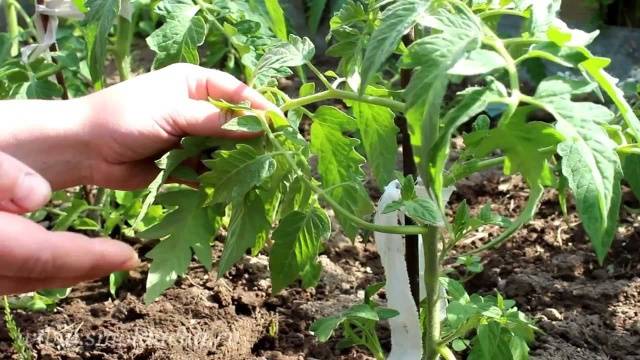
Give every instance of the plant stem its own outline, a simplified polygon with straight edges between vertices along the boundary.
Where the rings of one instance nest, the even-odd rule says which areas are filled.
[[[483,12],[477,15],[482,19],[484,19],[495,16],[510,15],[514,16],[525,17],[525,16],[522,12],[517,10],[503,9],[498,9],[494,10],[491,10]]]
[[[440,266],[438,250],[438,243],[439,231],[437,227],[430,226],[423,234],[423,246],[425,266],[424,279],[426,294],[425,308],[423,309],[425,322],[423,329],[424,360],[436,360],[438,356],[438,346],[440,339],[440,323],[439,302],[440,298],[439,281]]]
[[[4,7],[5,17],[7,28],[8,33],[11,41],[11,45],[10,52],[11,56],[16,56],[19,51],[19,37],[18,39],[19,30],[16,5],[12,0],[4,0]]]
[[[421,250],[419,246],[419,235],[405,235],[405,260],[407,267],[407,273],[411,292],[416,308],[420,308],[420,282],[419,255]],[[395,121],[400,133],[400,139],[402,150],[403,172],[404,176],[411,176],[417,180],[417,169],[414,157],[412,145],[406,117],[400,115],[396,117]],[[411,80],[412,74],[412,69],[402,69],[400,73],[400,85],[403,90],[407,88]],[[415,40],[415,29],[411,29],[403,38],[403,42],[406,47],[410,46]],[[404,217],[405,225],[415,225],[413,219],[406,215]]]
[[[444,360],[456,360],[456,358],[453,352],[445,345],[442,345],[438,347],[438,353],[442,356]]]
[[[311,63],[307,62],[306,64],[309,68],[323,84],[327,90],[332,89],[334,88],[331,84],[321,71]]]
[[[332,99],[353,100],[387,107],[396,112],[403,112],[405,108],[405,104],[401,102],[391,99],[366,95],[360,95],[350,91],[331,89],[325,91],[290,101],[284,104],[281,108],[282,111],[287,111],[301,107],[310,104]]]
[[[129,79],[131,75],[131,46],[133,38],[134,28],[131,23],[134,23],[135,13],[132,17],[132,22],[122,16],[118,16],[116,42],[115,49],[116,65],[118,70],[120,81],[125,81]]]
[[[450,186],[454,184],[459,180],[467,177],[477,172],[489,169],[493,167],[500,166],[504,162],[505,158],[504,156],[500,156],[495,158],[479,160],[472,160],[459,164],[454,165],[451,169],[452,170],[444,179],[443,186],[446,187]]]

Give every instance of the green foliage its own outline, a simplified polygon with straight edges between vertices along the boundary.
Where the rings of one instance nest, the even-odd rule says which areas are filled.
[[[299,275],[302,279],[305,287],[312,286],[316,283],[320,265],[315,261],[320,250],[321,242],[330,236],[330,220],[321,208],[313,208],[306,212],[293,211],[286,215],[281,221],[278,227],[273,233],[274,245],[271,252],[270,261],[270,266],[273,292],[276,293],[293,282]]]
[[[234,199],[243,198],[246,193],[257,185],[261,183],[275,172],[276,162],[271,154],[261,154],[255,149],[248,145],[241,144],[234,150],[217,152],[216,159],[204,162],[211,171],[204,174],[200,177],[201,182],[214,188],[214,192],[210,201],[212,204],[221,203],[229,203]]]
[[[211,270],[212,263],[210,242],[217,231],[216,220],[223,214],[212,208],[203,207],[205,199],[200,192],[189,189],[166,192],[157,197],[158,202],[165,207],[177,207],[167,214],[161,222],[138,234],[141,239],[163,239],[146,256],[152,260],[147,281],[147,292],[145,296],[145,302],[150,303],[175,282],[178,277],[186,273],[193,253],[204,267]]]
[[[270,224],[266,214],[265,204],[259,195],[254,190],[241,197],[233,203],[233,208],[229,225],[229,230],[224,249],[218,267],[218,275],[223,276],[242,256],[249,248],[253,247],[257,239],[269,230]]]
[[[274,33],[277,37],[283,41],[287,41],[288,33],[286,25],[284,13],[278,1],[279,0],[265,0],[265,5],[271,20],[271,27]]]
[[[147,42],[150,48],[157,53],[153,64],[153,68],[157,69],[171,64],[181,62],[186,62],[194,64],[199,64],[199,60],[198,47],[204,43],[206,31],[206,24],[203,18],[197,14],[201,9],[190,0],[162,0],[155,8],[156,13],[165,19],[165,23],[147,38]]]
[[[104,68],[107,55],[108,39],[108,35],[119,13],[121,4],[121,0],[87,0],[86,5],[89,9],[86,20],[87,60],[88,58],[89,69],[94,86],[98,89],[104,87]]]
[[[465,351],[469,346],[471,350],[469,359],[528,359],[529,344],[534,340],[534,333],[538,330],[527,316],[518,310],[513,300],[504,299],[499,293],[493,296],[468,295],[460,283],[450,278],[442,278],[441,281],[449,297],[449,303],[447,307],[447,315],[444,325],[444,337],[453,342],[455,351]]]
[[[362,102],[355,101],[350,103],[365,150],[369,164],[379,187],[383,187],[393,180],[393,174],[396,167],[397,155],[397,144],[396,139],[398,130],[394,122],[395,114],[389,109],[383,106],[379,106]],[[384,97],[388,96],[388,91],[377,88],[369,87],[365,93],[369,95],[380,96]]]
[[[361,167],[366,160],[355,150],[355,146],[359,144],[358,140],[344,136],[342,132],[353,131],[357,125],[355,119],[333,107],[321,107],[314,113],[311,131],[311,152],[318,156],[318,169],[328,194],[351,213],[360,218],[370,214],[373,210],[366,190],[362,184],[364,173]],[[354,238],[357,233],[357,227],[349,219],[337,214],[344,231],[349,237]]]
[[[338,315],[317,320],[311,326],[310,330],[321,342],[325,342],[332,337],[334,333],[337,329],[341,328],[343,332],[344,338],[340,343],[339,347],[361,346],[365,347],[378,359],[384,359],[385,357],[378,338],[376,334],[376,326],[379,321],[390,319],[398,315],[398,311],[382,307],[370,298],[385,285],[381,284],[373,284],[366,289],[364,302],[353,306]]]
[[[367,44],[366,50],[362,61],[361,80],[360,88],[364,90],[372,78],[378,71],[386,59],[395,51],[399,44],[403,35],[409,31],[416,24],[418,17],[422,15],[427,6],[427,2],[420,0],[405,0],[395,2],[384,10],[380,15],[381,21],[379,25],[372,34]]]

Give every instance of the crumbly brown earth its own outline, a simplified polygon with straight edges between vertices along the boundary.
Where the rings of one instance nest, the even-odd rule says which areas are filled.
[[[339,232],[334,232],[320,260],[325,268],[323,278],[317,289],[289,289],[276,296],[271,296],[267,257],[247,258],[222,279],[216,279],[198,266],[153,304],[146,306],[140,301],[144,290],[144,269],[133,275],[120,291],[117,299],[112,299],[104,282],[83,283],[52,313],[16,313],[15,317],[39,359],[370,359],[362,349],[337,350],[336,341],[319,344],[307,330],[314,319],[335,313],[361,300],[366,285],[382,279],[382,270],[373,245],[360,240],[354,245]],[[611,253],[602,267],[598,264],[575,215],[563,220],[553,193],[544,200],[537,220],[522,230],[506,246],[483,255],[484,271],[467,282],[467,290],[488,294],[498,290],[517,301],[519,308],[535,318],[542,332],[532,346],[533,359],[589,359],[640,359],[640,228],[637,215],[624,211],[622,224]],[[519,179],[507,179],[494,172],[462,182],[452,200],[454,204],[465,198],[475,210],[491,200],[495,211],[513,217],[526,199],[527,194]],[[6,328],[0,326],[0,359],[13,359]],[[485,228],[461,248],[471,248],[495,235],[497,229]],[[389,347],[388,330],[381,326],[382,346]],[[629,206],[637,206],[632,197],[627,196]],[[219,255],[222,245],[217,244],[214,249]]]

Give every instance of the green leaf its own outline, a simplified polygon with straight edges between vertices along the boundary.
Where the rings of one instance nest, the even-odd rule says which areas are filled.
[[[440,115],[442,102],[449,82],[447,72],[469,51],[477,49],[480,45],[480,36],[482,32],[477,17],[458,5],[452,5],[453,12],[447,7],[438,8],[433,17],[442,32],[420,39],[411,45],[401,61],[401,67],[414,70],[411,81],[405,91],[405,95],[407,102],[407,118],[416,163],[421,174],[426,179],[431,178],[424,171],[425,167],[424,163],[429,157],[429,151],[438,137],[440,125]]]
[[[549,152],[545,153],[540,151],[545,148],[555,146],[565,139],[552,125],[541,122],[525,122],[527,114],[532,111],[532,107],[525,107],[518,110],[511,120],[494,129],[474,132],[464,137],[469,152],[479,157],[485,157],[497,149],[501,149],[505,157],[503,171],[508,175],[517,172],[522,173],[527,182],[530,186],[545,185],[550,185],[553,177],[548,161],[553,156]]]
[[[197,155],[202,151],[210,146],[211,142],[209,138],[203,137],[186,137],[181,140],[181,149],[172,150],[155,163],[160,168],[160,172],[148,187],[148,193],[136,218],[132,225],[135,228],[142,222],[155,200],[160,188],[177,168],[186,160]]]
[[[552,42],[543,42],[534,45],[530,48],[525,57],[531,58],[536,57],[559,64],[566,67],[575,68],[588,58],[583,52],[577,49],[565,47],[561,47]]]
[[[86,13],[88,10],[85,3],[85,0],[72,0],[73,3],[78,10],[83,13]]]
[[[478,357],[481,359],[500,359],[509,360],[513,359],[509,345],[509,341],[505,341],[505,337],[508,337],[508,331],[495,322],[490,322],[487,324],[482,324],[478,327],[477,332],[478,344],[481,350],[482,357]],[[474,347],[474,352],[477,351]]]
[[[371,36],[367,45],[367,48],[362,63],[361,82],[360,89],[364,90],[372,78],[378,71],[384,62],[396,49],[400,43],[402,36],[410,30],[416,23],[418,18],[423,15],[427,7],[428,2],[423,0],[402,0],[394,3],[383,11],[381,15],[381,23]]]
[[[548,98],[573,96],[578,95],[584,95],[592,92],[597,88],[596,84],[583,80],[578,80],[570,79],[560,76],[553,76],[545,79],[539,84],[534,97],[541,99]]]
[[[365,304],[373,305],[375,303],[370,299],[374,296],[383,288],[385,287],[385,283],[383,282],[378,282],[367,286],[365,290],[364,301]]]
[[[525,340],[517,336],[513,336],[510,341],[509,346],[512,356],[513,360],[529,360],[529,348]]]
[[[378,314],[372,306],[365,304],[356,304],[343,313],[343,316],[348,319],[352,318],[359,319],[364,319],[368,320],[379,321]]]
[[[468,54],[457,62],[448,72],[449,75],[453,75],[470,76],[484,74],[503,67],[506,65],[504,58],[494,51],[482,49],[476,49]]]
[[[610,63],[610,59],[593,57],[580,64],[580,68],[596,81],[612,100],[621,114],[630,130],[631,130],[636,140],[640,141],[640,121],[631,107],[624,97],[623,91],[617,87],[618,80],[611,76],[604,70]]]
[[[101,89],[104,85],[104,71],[107,53],[108,40],[108,36],[116,18],[120,10],[121,0],[87,0],[86,4],[89,9],[86,18],[86,24],[87,62],[88,62],[90,74],[96,90]]]
[[[319,208],[313,208],[306,212],[295,211],[291,212],[281,220],[278,228],[274,231],[272,236],[274,243],[270,256],[270,265],[273,293],[277,293],[290,284],[310,265],[315,264],[320,247],[320,243],[330,235],[330,221],[325,212]]]
[[[398,150],[397,139],[398,128],[396,127],[394,122],[395,114],[389,108],[355,101],[350,103],[367,156],[368,163],[372,170],[378,185],[381,190],[394,179],[393,173],[396,168],[396,163]],[[367,94],[372,95],[380,96],[387,91],[369,87]]]
[[[381,320],[387,320],[395,317],[400,315],[400,314],[397,310],[386,308],[378,307],[375,309],[380,321]]]
[[[16,85],[11,91],[10,97],[16,99],[43,99],[47,100],[57,98],[62,95],[62,89],[58,84],[46,79],[38,80],[33,78],[31,81]]]
[[[530,2],[532,14],[531,19],[531,33],[537,36],[544,36],[549,28],[557,18],[557,15],[561,7],[561,0],[536,0]]]
[[[455,339],[452,343],[452,349],[457,352],[459,352],[463,351],[467,348],[467,344],[464,340],[460,339]]]
[[[228,233],[224,248],[218,267],[218,276],[222,277],[237,261],[241,259],[245,252],[255,244],[257,238],[267,232],[271,224],[266,217],[265,206],[259,195],[254,191],[248,193],[242,198],[234,202],[230,220]]]
[[[590,238],[600,262],[604,260],[615,234],[621,198],[620,182],[622,175],[621,163],[616,150],[617,144],[611,140],[606,132],[599,124],[606,124],[613,119],[613,115],[606,107],[591,103],[580,103],[571,101],[569,93],[555,97],[542,99],[546,109],[557,119],[556,128],[567,139],[558,146],[558,153],[562,158],[562,173],[567,179],[576,199],[576,206],[584,227]]]
[[[424,198],[414,198],[416,199],[399,201],[390,203],[382,212],[386,213],[400,209],[419,224],[437,226],[443,226],[445,223],[438,205],[432,200]]]
[[[259,132],[263,131],[262,123],[259,118],[253,115],[247,115],[234,118],[225,123],[221,128],[230,131],[245,132]]]
[[[555,19],[547,31],[547,38],[560,47],[585,47],[591,44],[599,34],[599,30],[589,33],[587,33],[581,30],[575,29],[571,29],[562,21],[558,19]]]
[[[316,89],[315,83],[311,82],[310,82],[303,84],[300,88],[299,93],[299,97],[303,97],[312,95],[315,93],[315,89]]]
[[[278,44],[270,48],[260,59],[254,71],[254,83],[259,84],[265,83],[268,78],[273,77],[277,77],[282,74],[281,69],[285,68],[300,66],[310,61],[315,54],[315,47],[309,38],[301,38],[290,34],[288,42]]]
[[[161,194],[158,197],[158,202],[167,207],[177,207],[165,216],[161,222],[138,234],[141,239],[162,239],[146,256],[152,260],[147,281],[147,291],[144,297],[145,303],[150,304],[165,290],[173,285],[177,278],[185,274],[191,261],[193,251],[205,268],[210,269],[212,264],[210,242],[217,231],[215,219],[222,215],[221,211],[214,213],[211,209],[202,207],[205,199],[205,194],[191,189],[182,189]]]
[[[456,129],[482,111],[491,103],[497,101],[506,96],[506,91],[503,85],[495,81],[491,81],[485,88],[470,88],[457,95],[463,99],[445,115],[441,122],[443,126],[439,134],[429,134],[429,140],[425,142],[420,153],[428,164],[428,175],[435,187],[437,193],[440,193],[442,188],[442,176],[444,168],[449,152],[450,141]],[[423,132],[428,126],[423,126]],[[439,126],[435,128],[438,133]],[[434,118],[435,122],[439,119]],[[420,125],[415,124],[416,128]]]
[[[356,216],[363,217],[369,214],[374,210],[367,192],[363,185],[364,173],[361,167],[366,161],[355,149],[358,140],[344,136],[341,132],[353,130],[356,125],[355,120],[337,109],[332,107],[322,106],[313,116],[314,120],[311,129],[311,152],[318,156],[318,169],[327,193],[343,207]],[[336,214],[337,218],[342,226],[344,231],[350,238],[355,238],[358,228],[343,216]]]
[[[196,15],[200,9],[190,0],[164,0],[156,6],[156,13],[165,18],[164,24],[150,35],[147,39],[148,46],[156,53],[153,65],[154,69],[162,68],[173,63],[184,62],[195,64],[199,64],[198,47],[203,44],[206,33],[206,24],[202,17]]]
[[[279,0],[265,0],[266,9],[267,9],[271,22],[270,24],[273,32],[279,39],[283,41],[287,41],[287,31],[286,22],[284,17],[284,13],[278,1]]]
[[[109,290],[111,294],[114,298],[117,296],[117,291],[124,282],[128,277],[128,272],[124,271],[120,271],[122,272],[115,272],[110,274],[109,279]]]
[[[318,338],[318,341],[322,342],[326,342],[333,334],[333,333],[340,325],[345,319],[343,316],[339,315],[340,316],[333,316],[320,319],[317,320],[311,325],[310,330],[313,335]]]
[[[2,32],[4,33],[0,33],[0,65],[4,64],[5,61],[11,57],[11,50],[12,44],[11,37],[8,33]]]
[[[260,184],[275,171],[276,163],[270,154],[260,154],[251,146],[244,144],[238,144],[235,150],[217,152],[214,160],[206,160],[205,165],[212,170],[204,174],[200,178],[201,183],[214,187],[214,193],[210,203],[227,203],[231,202],[235,199],[243,198],[246,193],[256,186]]]
[[[86,201],[78,199],[73,199],[69,207],[63,209],[65,214],[56,220],[52,230],[57,231],[64,231],[68,230],[73,223],[77,220],[88,207],[88,205]]]

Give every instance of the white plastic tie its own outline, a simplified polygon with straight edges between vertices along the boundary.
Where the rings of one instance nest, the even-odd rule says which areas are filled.
[[[84,14],[77,9],[71,0],[48,0],[43,4],[37,4],[35,8],[35,13],[33,18],[36,31],[36,35],[37,43],[28,45],[21,48],[21,59],[23,63],[28,63],[43,55],[48,53],[50,47],[56,42],[58,22],[59,17],[80,20],[84,18]],[[46,30],[41,18],[42,15],[49,16]]]

